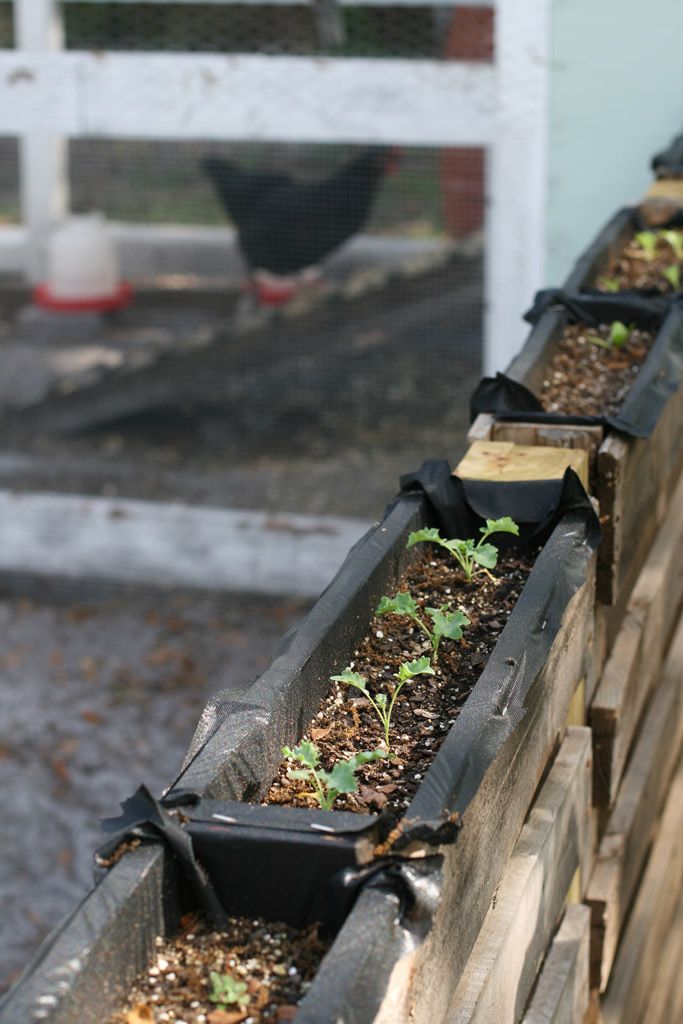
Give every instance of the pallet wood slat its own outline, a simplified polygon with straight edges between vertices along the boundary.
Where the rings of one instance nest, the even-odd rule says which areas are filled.
[[[567,449],[541,448],[497,441],[475,441],[457,467],[456,473],[464,479],[509,481],[560,479],[569,466],[574,470],[588,490],[588,454],[580,449]]]
[[[665,650],[683,598],[683,560],[677,555],[683,542],[683,477],[675,490],[670,509],[631,595],[625,619],[608,660],[591,705],[590,720],[594,735],[594,797],[597,806],[605,807],[613,805],[631,744],[648,694],[659,673]]]
[[[581,861],[590,829],[591,793],[591,750],[590,729],[571,726],[518,839],[449,1010],[449,1024],[482,1024],[494,1020],[499,1024],[517,1021],[526,1003],[536,975],[561,914],[572,879]]]
[[[683,1021],[683,977],[681,973],[681,965],[683,961],[683,895],[682,893],[672,925],[663,945],[657,974],[653,980],[651,996],[648,1002],[644,1020],[649,1024],[670,1024]]]
[[[581,1024],[589,1005],[589,959],[590,911],[583,905],[577,904],[568,907],[544,963],[534,992],[521,1024]]]
[[[664,669],[661,682],[656,690],[622,781],[615,806],[609,818],[598,852],[595,867],[588,886],[586,901],[592,910],[591,985],[605,991],[621,928],[635,891],[651,839],[656,819],[664,801],[673,770],[683,746],[683,617],[679,623]]]
[[[632,909],[620,942],[609,983],[602,1004],[603,1024],[640,1024],[647,1019],[644,1014],[660,958],[662,944],[670,929],[683,886],[683,758],[678,764],[653,847]]]
[[[416,955],[410,1007],[411,1024],[435,1024],[440,1021],[449,1021],[448,1008],[458,982],[464,970],[550,757],[566,731],[566,722],[572,698],[582,674],[583,657],[593,617],[594,561],[587,581],[570,602],[563,620],[562,628],[548,662],[529,695],[529,711],[505,746],[463,816],[463,827],[457,843],[445,849],[443,890],[440,908],[429,936]]]

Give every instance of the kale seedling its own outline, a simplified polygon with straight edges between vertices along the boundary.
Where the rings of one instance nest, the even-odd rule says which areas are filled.
[[[664,269],[663,274],[668,283],[671,285],[674,291],[680,291],[681,289],[680,269],[678,265],[674,264],[669,266]]]
[[[605,340],[597,336],[590,336],[586,339],[591,343],[609,350],[620,349],[628,342],[635,326],[634,324],[627,325],[620,321],[614,321],[611,325],[609,334],[607,339]]]
[[[658,238],[657,233],[650,231],[643,231],[635,233],[635,239],[639,246],[643,251],[643,256],[645,260],[652,261],[655,257],[657,242]]]
[[[509,516],[496,520],[486,519],[486,526],[480,528],[481,538],[475,543],[475,539],[443,539],[436,528],[426,528],[409,534],[407,549],[420,542],[431,542],[442,546],[454,556],[465,574],[467,581],[471,583],[475,570],[475,564],[480,566],[486,571],[496,567],[498,556],[498,549],[494,544],[484,543],[490,535],[501,532],[519,535],[519,527]]]
[[[615,293],[620,291],[620,283],[618,278],[614,277],[610,277],[607,275],[602,275],[597,282],[599,288],[606,292]]]
[[[347,760],[338,761],[330,772],[319,767],[320,753],[316,745],[306,740],[292,749],[286,746],[281,749],[285,758],[300,762],[304,767],[300,769],[291,769],[286,773],[289,779],[307,781],[311,787],[311,794],[323,810],[331,810],[338,796],[345,793],[352,793],[358,791],[358,782],[355,776],[356,771],[365,764],[388,756],[387,752],[380,749],[359,752]]]
[[[449,604],[444,604],[438,609],[429,607],[425,609],[427,616],[432,620],[432,628],[420,617],[418,605],[408,592],[401,592],[392,598],[383,596],[376,610],[377,615],[392,614],[409,617],[428,637],[433,653],[434,663],[438,661],[438,650],[441,639],[445,637],[456,641],[462,639],[462,628],[469,625],[470,621],[464,613],[459,610],[448,612]]]
[[[231,1006],[237,1006],[242,1010],[249,1004],[250,998],[248,992],[248,987],[245,982],[237,981],[231,974],[222,974],[213,971],[209,973],[212,986],[212,991],[209,997],[210,1001],[217,1004],[219,1010],[226,1010]]]
[[[348,667],[339,675],[331,677],[333,681],[340,682],[357,688],[368,699],[383,727],[386,749],[390,751],[390,743],[389,738],[391,717],[396,700],[405,683],[419,674],[435,674],[428,658],[424,657],[414,661],[401,664],[398,673],[394,675],[398,682],[394,688],[389,701],[386,693],[380,693],[373,697],[367,688],[367,678]]]
[[[683,232],[678,230],[670,229],[666,230],[661,230],[659,234],[673,250],[677,260],[683,261]]]

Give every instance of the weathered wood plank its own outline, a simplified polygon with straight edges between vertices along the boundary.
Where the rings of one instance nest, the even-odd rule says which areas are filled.
[[[493,415],[485,413],[480,413],[471,425],[467,434],[467,440],[470,445],[478,440],[482,440],[486,441],[491,439],[491,431],[494,420]]]
[[[567,893],[582,856],[590,819],[591,768],[590,729],[571,726],[522,830],[457,989],[448,1014],[449,1024],[484,1024],[493,1020],[498,1024],[514,1024],[522,1012],[564,906]]]
[[[561,478],[568,466],[574,470],[588,490],[588,457],[586,451],[517,445],[509,442],[475,441],[457,467],[456,473],[464,479],[494,479],[498,481],[540,480]]]
[[[673,922],[662,948],[658,970],[652,984],[652,989],[644,1018],[647,1024],[672,1024],[683,1020],[683,975],[680,968],[683,963],[683,895],[682,893]]]
[[[665,665],[661,680],[643,722],[643,727],[630,759],[620,787],[616,803],[607,823],[599,848],[595,867],[588,886],[586,901],[592,909],[591,984],[605,990],[622,926],[632,901],[658,816],[683,745],[683,619],[681,619]]]
[[[591,706],[590,721],[594,734],[594,798],[597,806],[605,807],[613,805],[636,728],[649,692],[658,675],[673,627],[683,600],[683,561],[678,554],[683,543],[683,477],[674,494],[670,509],[631,595],[624,621],[606,665]]]
[[[567,908],[561,925],[553,941],[539,977],[536,988],[521,1024],[581,1024],[589,1005],[589,955],[590,913],[587,907],[579,904]]]
[[[417,955],[411,997],[411,1024],[434,1024],[448,1020],[448,1007],[479,933],[550,756],[565,733],[567,716],[572,698],[582,674],[584,654],[593,616],[593,573],[567,607],[562,627],[547,663],[529,693],[527,714],[501,751],[463,817],[463,828],[458,842],[444,851],[444,882],[441,903],[430,934]]]
[[[511,442],[516,444],[576,449],[586,450],[592,465],[596,457],[598,449],[604,437],[604,428],[600,426],[570,426],[553,424],[501,421],[493,421],[490,430],[490,440]]]
[[[665,516],[683,465],[683,389],[679,388],[669,399],[651,436],[645,440],[609,435],[599,449],[597,459],[596,492],[602,514],[607,517],[603,524],[603,539],[598,564],[598,599],[607,605],[617,603],[621,594],[644,562],[653,538]]]
[[[671,926],[683,885],[683,758],[678,765],[664,810],[656,839],[634,904],[621,940],[607,990],[602,1002],[602,1011],[605,1024],[641,1024],[647,1019],[644,1014],[650,995],[660,957],[662,944]]]
[[[371,525],[359,520],[231,510],[146,501],[48,493],[24,494],[0,490],[0,527],[3,538],[0,554],[0,572],[146,583],[155,586],[185,586],[211,590],[318,595],[330,581],[348,551]]]
[[[683,207],[683,181],[679,179],[664,178],[653,181],[640,203],[639,211],[645,223],[652,227],[663,225],[677,212]]]

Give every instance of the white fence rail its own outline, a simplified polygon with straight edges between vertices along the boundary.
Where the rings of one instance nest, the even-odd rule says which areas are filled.
[[[0,134],[20,136],[20,183],[23,229],[0,233],[0,267],[19,259],[30,280],[39,279],[48,227],[69,211],[66,138],[82,137],[355,143],[378,142],[420,146],[482,146],[488,148],[488,174],[485,368],[501,369],[518,346],[524,332],[518,316],[542,281],[545,199],[545,117],[550,0],[497,0],[495,64],[457,61],[160,53],[78,52],[64,50],[61,6],[54,0],[14,0],[16,49],[0,51]],[[399,0],[339,0],[345,4],[400,6]],[[411,0],[409,4],[435,6],[433,0]]]

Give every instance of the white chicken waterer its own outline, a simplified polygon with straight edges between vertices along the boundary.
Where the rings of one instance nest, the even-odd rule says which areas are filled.
[[[36,287],[33,300],[44,308],[61,311],[101,311],[121,308],[130,302],[133,293],[130,285],[120,280],[117,257],[102,215],[96,213],[70,217],[55,229],[48,240],[47,253],[47,280]]]

